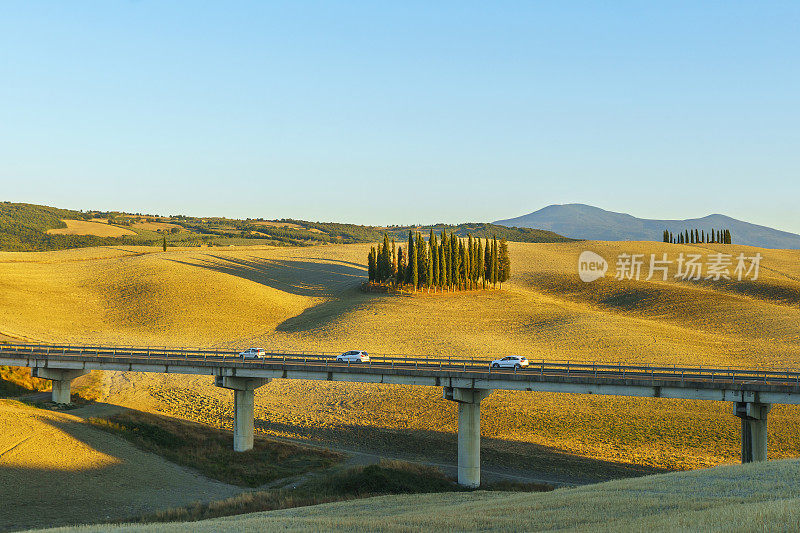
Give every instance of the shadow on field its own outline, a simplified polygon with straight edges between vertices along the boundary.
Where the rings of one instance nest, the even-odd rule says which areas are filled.
[[[0,498],[3,502],[4,512],[0,512],[0,532],[34,528],[62,526],[98,522],[108,519],[121,519],[171,507],[180,501],[190,502],[194,499],[208,499],[200,485],[195,489],[171,482],[169,473],[154,467],[160,463],[144,465],[132,464],[130,453],[125,451],[131,445],[82,423],[41,418],[38,420],[69,436],[85,446],[105,455],[106,464],[87,467],[75,467],[64,457],[61,468],[10,465],[0,460]],[[174,498],[164,502],[163,493],[179,490],[188,491],[183,498]],[[58,462],[58,450],[37,450]]]
[[[289,424],[256,418],[255,429],[271,434],[283,434],[296,435],[304,443],[373,455],[431,464],[455,466],[457,457],[457,434],[427,430],[397,430],[346,424],[328,428],[300,427]],[[567,484],[582,484],[668,472],[669,470],[652,467],[608,461],[573,455],[557,448],[516,441],[493,438],[483,436],[481,440],[481,462],[485,470],[492,470],[502,476]]]
[[[176,260],[171,261],[189,266],[199,267],[242,278],[290,294],[307,297],[327,298],[328,300],[305,310],[301,314],[286,320],[277,326],[277,331],[288,332],[306,331],[319,328],[353,310],[365,299],[369,297],[358,289],[359,284],[365,280],[366,269],[360,265],[343,261],[332,261],[313,258],[309,261],[267,259],[254,257],[243,259],[212,255],[210,259],[202,259],[192,262]]]

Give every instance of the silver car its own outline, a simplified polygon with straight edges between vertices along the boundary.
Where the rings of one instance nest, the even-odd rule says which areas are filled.
[[[495,360],[491,362],[491,368],[508,368],[521,369],[530,365],[526,357],[518,356],[508,356],[501,359]]]
[[[244,359],[257,359],[265,357],[266,353],[265,349],[261,348],[250,348],[238,354]]]
[[[367,352],[360,350],[352,350],[339,355],[336,359],[337,362],[354,362],[358,363],[369,362],[370,360]]]

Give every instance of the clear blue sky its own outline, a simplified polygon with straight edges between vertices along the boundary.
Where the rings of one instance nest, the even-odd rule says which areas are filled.
[[[553,203],[579,202],[650,218],[685,218],[717,212],[800,233],[800,2],[484,2],[319,2],[3,1],[0,10],[0,199],[83,209],[114,209],[155,213],[303,219],[378,224],[485,221],[520,215]]]

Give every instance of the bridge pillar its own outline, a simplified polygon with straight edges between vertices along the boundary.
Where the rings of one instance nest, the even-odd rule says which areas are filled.
[[[765,403],[749,402],[736,402],[734,410],[735,415],[741,418],[741,457],[742,463],[765,461],[767,460],[767,416],[772,404]]]
[[[52,402],[60,404],[71,404],[71,381],[76,378],[88,373],[84,370],[62,369],[40,367],[31,368],[31,376],[43,379],[48,379],[52,381]]]
[[[233,445],[234,451],[241,452],[252,450],[254,441],[254,390],[270,382],[272,379],[262,378],[248,378],[228,376],[215,376],[215,386],[234,390],[234,438]]]
[[[444,398],[458,403],[458,483],[463,486],[471,488],[476,488],[480,486],[480,402],[490,394],[492,390],[444,387]]]

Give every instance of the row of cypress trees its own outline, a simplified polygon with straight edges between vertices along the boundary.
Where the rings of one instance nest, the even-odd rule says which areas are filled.
[[[707,233],[703,230],[694,229],[681,232],[676,236],[669,230],[664,230],[663,235],[663,242],[667,243],[682,244],[709,243],[714,243],[731,244],[732,238],[730,230],[726,229],[713,229]]]
[[[383,243],[371,248],[368,257],[368,277],[370,282],[391,285],[395,287],[409,287],[414,290],[424,288],[428,290],[465,290],[500,286],[511,277],[511,263],[506,240],[486,239],[485,243],[469,234],[466,240],[453,233],[448,234],[444,229],[438,237],[431,229],[427,242],[420,232],[409,232],[407,247],[399,246],[385,234]]]

